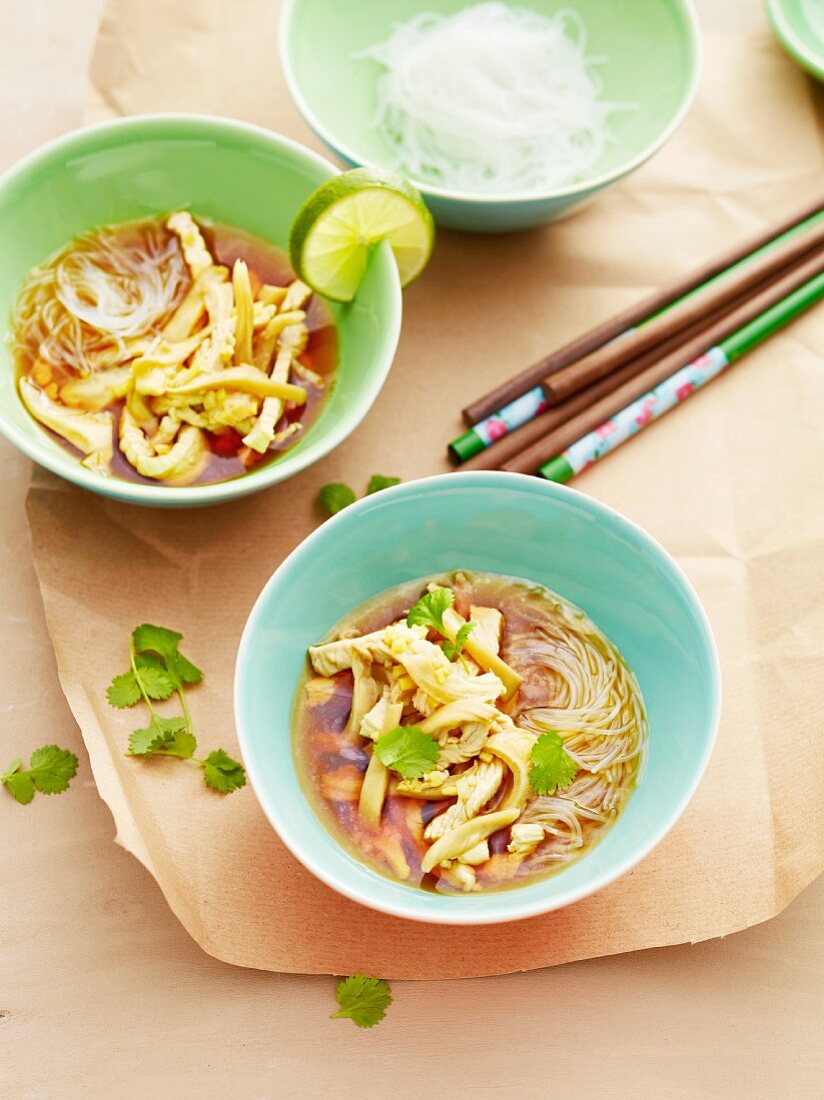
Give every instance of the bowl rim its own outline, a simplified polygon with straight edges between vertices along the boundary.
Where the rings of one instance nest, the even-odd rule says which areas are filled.
[[[551,899],[532,896],[546,879],[506,893],[509,904],[490,914],[467,908],[446,913],[410,912],[402,902],[371,896],[367,888],[356,887],[304,850],[299,833],[292,829],[288,817],[279,813],[276,797],[268,792],[249,747],[243,696],[244,667],[260,622],[264,619],[264,605],[286,567],[307,554],[318,540],[331,538],[342,524],[356,522],[362,513],[380,505],[374,494],[361,499],[316,528],[283,559],[264,586],[251,609],[237,650],[233,691],[234,714],[238,742],[251,785],[262,810],[284,845],[307,870],[336,892],[371,909],[401,918],[438,925],[473,925],[503,923],[535,917],[565,907],[594,894],[626,874],[662,842],[683,814],[703,777],[716,744],[722,703],[722,676],[718,651],[709,619],[692,583],[674,557],[652,536],[639,525],[605,503],[568,486],[522,474],[499,471],[459,471],[423,477],[382,491],[380,496],[384,504],[389,493],[396,498],[441,491],[462,479],[477,491],[508,486],[566,500],[573,498],[579,506],[611,521],[649,549],[670,568],[688,600],[705,645],[711,671],[710,686],[711,706],[707,741],[688,786],[678,802],[670,807],[660,826],[650,833],[648,840],[593,881],[563,892]],[[290,751],[288,774],[299,787],[293,756]],[[383,877],[373,872],[376,883]],[[557,882],[564,873],[552,877]]]
[[[52,447],[60,447],[44,436],[43,441],[29,438],[0,411],[0,433],[32,460],[63,479],[110,498],[139,505],[167,507],[212,505],[246,496],[288,479],[325,457],[354,431],[372,407],[391,369],[399,340],[402,320],[402,295],[397,269],[386,245],[382,245],[382,279],[388,278],[391,307],[386,316],[386,339],[391,350],[382,369],[355,408],[331,425],[322,442],[304,453],[286,451],[283,461],[274,461],[246,474],[224,481],[188,486],[162,486],[106,477],[84,467],[70,455],[64,467],[63,452],[54,453]],[[0,197],[23,176],[54,155],[70,151],[79,143],[123,131],[183,126],[193,134],[222,132],[236,136],[247,135],[293,154],[304,161],[322,168],[330,179],[341,170],[324,156],[295,140],[261,126],[235,119],[192,112],[152,112],[123,117],[73,129],[37,147],[0,174]]]
[[[434,186],[410,177],[410,181],[425,196],[479,206],[493,207],[507,204],[538,205],[552,200],[588,195],[624,177],[642,165],[662,148],[682,123],[694,100],[700,80],[703,61],[703,48],[697,14],[692,0],[672,0],[684,14],[692,69],[688,85],[677,109],[661,133],[639,153],[619,166],[593,177],[543,192],[507,192],[484,194]],[[298,84],[288,48],[292,21],[297,7],[304,0],[284,0],[278,25],[278,51],[287,88],[302,117],[315,133],[338,155],[356,165],[367,166],[371,163],[349,146],[339,141],[308,106]]]
[[[785,11],[785,0],[765,0],[765,7],[769,23],[778,42],[795,62],[809,73],[818,79],[824,81],[824,50],[820,53],[815,53],[809,46],[806,40],[797,33],[787,18]]]

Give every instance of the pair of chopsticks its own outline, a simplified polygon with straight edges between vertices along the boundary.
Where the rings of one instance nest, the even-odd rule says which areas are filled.
[[[450,455],[466,469],[495,469],[540,474],[552,480],[566,481],[700,388],[748,351],[824,296],[824,196],[780,224],[750,239],[667,289],[661,290],[556,351],[463,410],[464,419],[472,428],[449,445]]]

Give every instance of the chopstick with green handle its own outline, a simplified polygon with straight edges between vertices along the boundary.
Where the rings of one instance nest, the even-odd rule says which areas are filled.
[[[541,466],[539,474],[548,480],[565,482],[592,465],[689,397],[749,351],[824,297],[824,271],[681,369]]]
[[[779,226],[774,236],[762,235],[761,240],[749,242],[757,246],[748,251],[746,245],[729,253],[725,263],[719,263],[712,274],[703,280],[697,279],[686,289],[682,288],[665,303],[646,313],[632,314],[634,323],[619,331],[613,331],[607,342],[601,341],[601,347],[614,346],[613,341],[641,329],[727,282],[747,278],[747,271],[757,269],[769,260],[771,253],[778,258],[786,250],[794,256],[803,245],[804,236],[814,234],[824,220],[824,211],[820,206],[811,213],[807,208],[800,220]],[[532,385],[519,393],[506,404],[474,423],[472,427],[447,445],[450,455],[458,463],[467,462],[500,439],[535,419],[548,405],[542,384]],[[582,356],[574,355],[563,361],[571,363]]]

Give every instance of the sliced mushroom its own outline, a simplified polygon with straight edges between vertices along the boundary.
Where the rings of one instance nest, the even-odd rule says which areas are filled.
[[[537,736],[512,725],[504,730],[488,737],[484,748],[504,762],[512,771],[513,783],[501,808],[507,809],[513,807],[522,808],[529,799],[531,791],[529,776],[531,765],[531,750]]]
[[[156,454],[152,443],[128,409],[124,407],[120,420],[120,444],[122,452],[133,467],[143,476],[161,480],[175,480],[181,483],[194,480],[200,472],[208,452],[200,429],[187,425],[182,427],[175,443],[167,453],[162,455]]]
[[[98,411],[110,405],[113,401],[126,395],[131,385],[132,379],[131,367],[127,366],[95,372],[84,377],[70,379],[60,387],[60,399],[65,405],[90,411]]]
[[[186,211],[179,211],[172,214],[167,220],[167,227],[178,235],[184,258],[194,279],[213,264],[213,260],[199,229],[191,214]]]
[[[425,854],[421,865],[424,872],[429,873],[439,864],[446,860],[456,859],[495,832],[512,824],[520,814],[519,809],[513,808],[501,810],[474,818],[449,831],[432,845]]]
[[[53,401],[27,377],[21,377],[18,388],[24,405],[33,417],[77,448],[86,456],[93,454],[100,456],[98,461],[110,462],[113,452],[113,416],[106,412],[90,412],[67,408]]]
[[[435,710],[417,725],[422,732],[435,736],[441,732],[456,729],[468,723],[479,722],[489,724],[501,713],[495,706],[480,699],[458,699]]]
[[[356,654],[362,655],[371,653],[371,646],[382,638],[383,631],[378,631],[354,638],[343,638],[308,648],[309,658],[314,671],[323,676],[331,676],[338,672],[351,668]]]
[[[454,777],[450,785],[457,795],[457,801],[427,824],[424,835],[427,840],[434,840],[446,834],[468,820],[475,817],[497,792],[503,779],[504,769],[502,762],[496,759],[486,762],[477,761],[471,768]]]

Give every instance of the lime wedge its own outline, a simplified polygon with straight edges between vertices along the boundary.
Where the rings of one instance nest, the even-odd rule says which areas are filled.
[[[387,240],[395,257],[402,286],[406,286],[418,276],[428,261],[434,241],[433,219],[420,194],[408,181],[392,173],[370,168],[359,168],[338,175],[320,186],[301,206],[292,225],[289,245],[291,261],[297,275],[316,292],[332,300],[351,302],[363,278],[371,252],[380,241]]]

